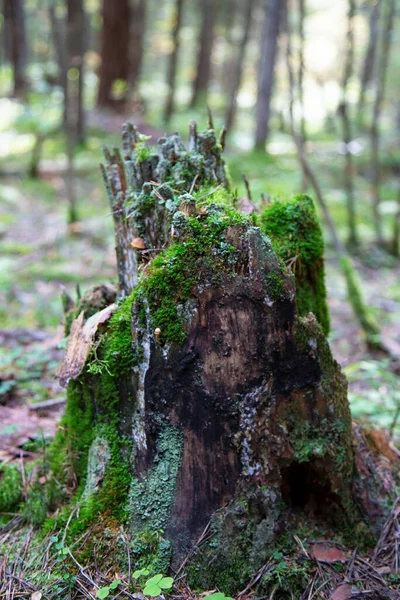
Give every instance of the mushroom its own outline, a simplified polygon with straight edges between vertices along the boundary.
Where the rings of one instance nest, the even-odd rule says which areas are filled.
[[[154,333],[155,333],[156,342],[160,341],[159,340],[159,338],[161,334],[161,329],[157,327],[158,328],[156,328]]]
[[[139,237],[136,238],[135,238],[131,241],[131,245],[134,249],[141,250],[145,248],[145,244],[143,239]]]

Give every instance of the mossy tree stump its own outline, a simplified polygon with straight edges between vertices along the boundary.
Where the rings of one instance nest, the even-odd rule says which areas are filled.
[[[235,210],[236,195],[229,191],[229,179],[221,155],[222,148],[211,128],[201,135],[191,123],[188,151],[177,134],[160,139],[154,152],[131,124],[124,127],[123,152],[107,152],[103,172],[114,216],[120,300],[91,326],[91,351],[84,365],[73,371],[67,359],[60,372],[69,383],[67,408],[62,430],[52,450],[54,469],[65,472],[65,465],[81,500],[80,523],[90,522],[99,513],[108,514],[129,525],[134,563],[155,570],[177,569],[189,554],[187,568],[192,584],[234,591],[267,561],[276,540],[297,513],[310,522],[329,523],[343,531],[367,520],[372,502],[378,521],[385,513],[379,502],[379,486],[375,483],[361,493],[363,478],[357,469],[346,381],[331,354],[325,334],[329,327],[324,278],[322,235],[311,199],[302,195],[287,203],[272,203],[261,216],[248,217]],[[90,294],[75,311],[75,317],[90,304]]]

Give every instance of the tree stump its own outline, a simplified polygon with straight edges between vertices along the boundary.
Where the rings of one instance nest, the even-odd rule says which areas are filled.
[[[129,525],[134,564],[158,572],[186,569],[191,585],[235,591],[267,561],[278,540],[293,522],[329,526],[351,535],[377,528],[385,516],[384,487],[376,480],[365,485],[369,466],[357,460],[345,379],[332,355],[324,332],[329,326],[324,279],[322,235],[312,202],[306,195],[268,207],[262,217],[239,214],[221,154],[223,148],[212,129],[200,134],[192,122],[188,150],[177,134],[159,140],[157,151],[152,151],[134,127],[128,124],[123,131],[123,152],[107,152],[103,172],[115,223],[120,300],[97,313],[88,310],[89,294],[75,311],[66,359],[60,369],[61,380],[68,383],[68,401],[62,429],[52,450],[55,474],[65,480],[65,464],[70,478],[65,484],[81,495],[80,522],[87,525],[101,513]],[[84,338],[86,345],[79,357],[75,350]],[[108,289],[106,306],[115,300]]]

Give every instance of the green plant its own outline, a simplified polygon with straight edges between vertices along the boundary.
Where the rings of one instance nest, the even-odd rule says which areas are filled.
[[[215,592],[211,594],[206,596],[209,600],[234,600],[230,597],[225,596],[222,592]]]
[[[109,596],[110,592],[114,590],[119,586],[120,582],[119,580],[114,580],[109,586],[105,586],[101,588],[98,589],[96,593],[96,598],[103,599],[107,598]]]
[[[148,596],[155,597],[159,596],[163,590],[170,590],[174,582],[173,577],[166,577],[161,574],[157,574],[146,581],[145,586],[143,590],[143,594]]]

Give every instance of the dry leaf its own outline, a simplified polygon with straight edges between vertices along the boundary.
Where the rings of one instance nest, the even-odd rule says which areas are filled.
[[[343,584],[336,588],[332,595],[331,594],[330,600],[346,600],[351,597],[352,593],[352,589],[350,585],[348,584]]]
[[[343,551],[335,547],[331,547],[327,544],[312,544],[312,553],[315,559],[319,561],[330,562],[328,563],[339,561],[347,561],[346,556]]]
[[[84,323],[84,315],[83,311],[72,323],[70,335],[68,341],[64,358],[58,370],[57,375],[61,385],[66,386],[70,380],[76,379],[82,372],[91,349],[96,332],[100,324],[106,322],[117,308],[117,304],[114,303],[92,316]]]
[[[139,237],[134,239],[133,239],[131,243],[131,246],[136,249],[143,249],[145,248],[145,244],[143,239]]]
[[[31,596],[31,600],[41,600],[42,596],[42,593],[38,591],[34,592]]]
[[[388,566],[383,566],[375,569],[379,574],[383,575],[386,574],[390,574],[391,572],[391,568]]]

